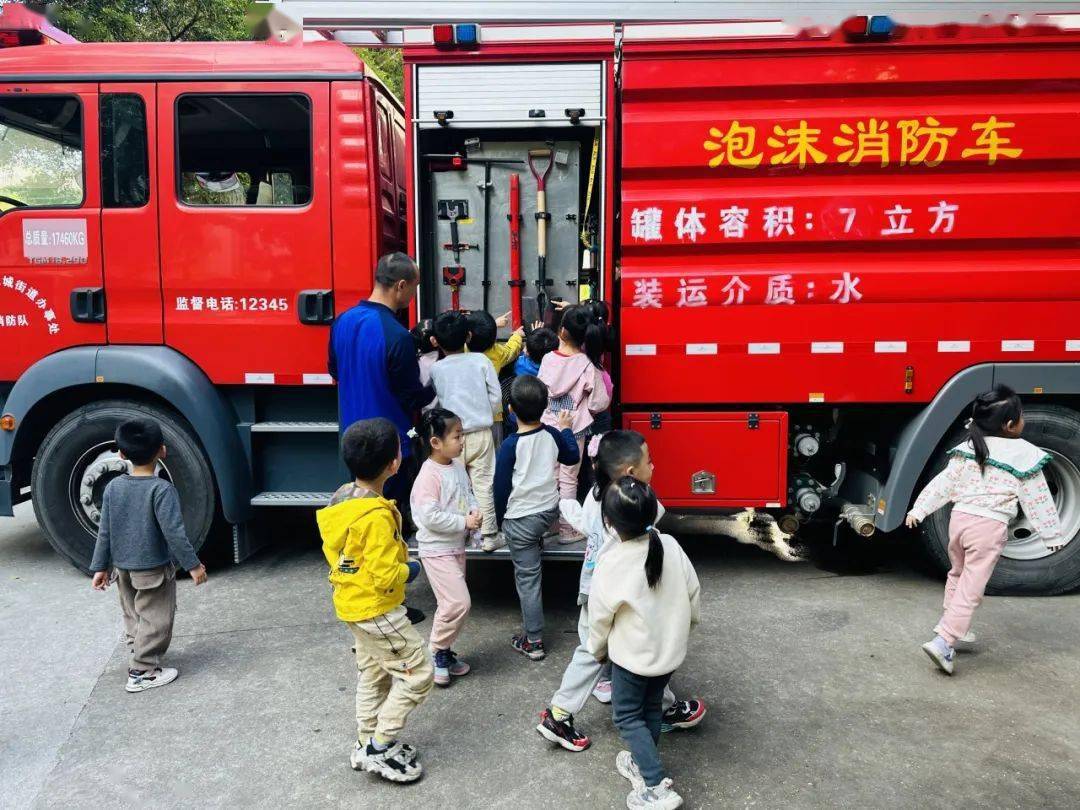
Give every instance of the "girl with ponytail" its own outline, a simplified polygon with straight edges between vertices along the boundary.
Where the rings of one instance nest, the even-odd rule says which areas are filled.
[[[627,807],[677,807],[682,803],[663,767],[657,749],[662,723],[662,694],[672,674],[686,658],[690,629],[699,619],[699,583],[695,570],[676,540],[655,530],[659,506],[651,486],[627,475],[608,485],[602,501],[603,520],[619,540],[605,551],[594,576],[589,601],[589,649],[597,660],[611,660],[613,720],[629,750],[620,753],[615,761],[618,771],[631,782],[632,790],[627,799]]]
[[[449,686],[453,677],[466,675],[471,667],[452,650],[472,605],[465,578],[466,558],[465,553],[466,539],[471,535],[475,541],[482,519],[465,466],[459,458],[463,450],[462,421],[455,413],[436,406],[422,415],[418,428],[411,431],[415,458],[424,460],[413,486],[410,499],[412,517],[417,527],[416,537],[419,557],[437,601],[437,608],[433,618],[430,643],[434,665],[434,682],[440,686]]]
[[[573,415],[572,429],[580,452],[595,415],[605,411],[611,403],[611,389],[605,384],[602,361],[607,339],[607,325],[595,309],[587,305],[577,304],[565,308],[558,333],[560,347],[544,356],[537,376],[549,387],[549,403],[541,422],[553,427],[557,425],[560,412],[569,410]],[[560,465],[558,475],[560,498],[576,499],[580,462],[574,466]],[[573,543],[583,539],[565,520],[559,519],[559,543]]]
[[[581,713],[591,694],[604,703],[611,703],[612,689],[610,667],[599,662],[588,649],[590,621],[590,592],[598,562],[609,549],[620,542],[605,526],[600,506],[611,483],[628,476],[645,485],[651,482],[654,468],[644,436],[636,431],[616,430],[602,435],[599,439],[594,460],[595,483],[581,506],[574,500],[560,500],[560,512],[575,529],[586,536],[585,554],[580,576],[578,602],[580,609],[578,623],[579,644],[574,651],[548,707],[542,712],[537,731],[547,739],[571,751],[582,751],[591,744],[590,738],[574,726],[574,715]],[[662,731],[689,729],[699,724],[707,712],[705,702],[695,698],[677,700],[670,688],[665,686],[662,699]],[[651,522],[658,525],[664,514],[663,506],[656,500],[656,514]]]
[[[954,671],[956,643],[972,644],[976,638],[970,630],[974,609],[981,603],[984,591],[1007,541],[1009,524],[1021,509],[1050,552],[1058,551],[1068,541],[1062,538],[1057,508],[1042,471],[1050,459],[1049,454],[1021,438],[1024,426],[1021,400],[1011,388],[1000,385],[976,398],[968,424],[968,440],[948,451],[949,463],[921,492],[907,516],[906,525],[912,529],[938,509],[951,502],[948,554],[952,564],[946,580],[943,615],[934,629],[936,636],[921,647],[940,669],[951,675]]]

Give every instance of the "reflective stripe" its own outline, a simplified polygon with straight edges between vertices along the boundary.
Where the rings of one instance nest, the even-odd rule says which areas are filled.
[[[245,384],[275,384],[275,374],[271,373],[245,373]]]
[[[718,345],[715,343],[690,343],[686,345],[686,355],[716,355],[718,352]]]
[[[874,345],[874,349],[875,353],[907,353],[907,341],[877,341]]]
[[[747,352],[752,355],[773,355],[780,354],[780,343],[775,343],[764,342],[760,343],[747,343]]]
[[[801,30],[778,20],[751,21],[679,24],[629,24],[624,27],[623,41],[636,41],[689,39],[794,38]]]
[[[1029,352],[1034,351],[1035,345],[1035,340],[1001,340],[1001,352]]]
[[[970,341],[938,341],[937,349],[939,353],[963,353],[970,352],[971,348]]]
[[[844,352],[844,342],[813,342],[811,345],[811,352],[815,354],[839,354]]]
[[[651,356],[656,355],[657,349],[656,344],[626,344],[625,351],[626,356]]]
[[[302,375],[303,384],[308,385],[329,385],[333,384],[333,378],[328,374],[312,374],[306,373]]]

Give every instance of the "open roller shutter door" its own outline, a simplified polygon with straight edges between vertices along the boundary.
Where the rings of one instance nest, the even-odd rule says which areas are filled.
[[[566,126],[566,109],[585,109],[580,123],[598,126],[602,117],[602,65],[598,63],[579,64],[483,65],[457,66],[423,66],[418,69],[418,100],[416,114],[420,128],[438,128],[435,112],[452,111],[453,115],[448,121],[450,126],[518,127],[523,126]],[[539,110],[545,111],[542,117],[534,115]]]

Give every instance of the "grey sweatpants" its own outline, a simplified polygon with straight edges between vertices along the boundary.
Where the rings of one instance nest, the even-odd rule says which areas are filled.
[[[176,589],[175,570],[172,564],[146,570],[132,570],[116,569],[119,597],[123,614],[126,639],[131,648],[129,669],[147,671],[159,668],[162,657],[171,643],[176,607]]]
[[[521,607],[523,625],[527,638],[532,641],[542,640],[544,624],[541,583],[543,537],[560,514],[557,507],[547,511],[517,518],[504,518],[502,528],[513,563],[516,587]]]
[[[580,643],[575,649],[571,659],[564,672],[560,686],[551,699],[551,705],[576,716],[581,712],[597,683],[605,673],[610,679],[610,666],[597,661],[588,648],[589,624],[587,596],[581,595],[585,600],[581,606],[577,627]],[[675,703],[675,697],[669,686],[665,685],[662,701],[662,707],[665,712]]]

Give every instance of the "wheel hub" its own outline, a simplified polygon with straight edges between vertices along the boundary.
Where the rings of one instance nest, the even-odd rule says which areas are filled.
[[[103,493],[107,485],[116,478],[131,471],[131,462],[122,459],[113,442],[93,446],[81,455],[73,466],[69,482],[69,495],[73,512],[80,523],[90,534],[96,534],[100,522]],[[170,480],[167,468],[159,460],[156,471],[157,475]]]
[[[1051,461],[1043,470],[1055,502],[1061,524],[1063,538],[1068,541],[1075,537],[1080,530],[1080,468],[1069,458],[1054,450],[1043,448],[1051,457]],[[1046,557],[1052,553],[1045,548],[1041,535],[1022,512],[1009,524],[1007,542],[1003,552],[1004,557],[1016,560],[1034,560]]]

